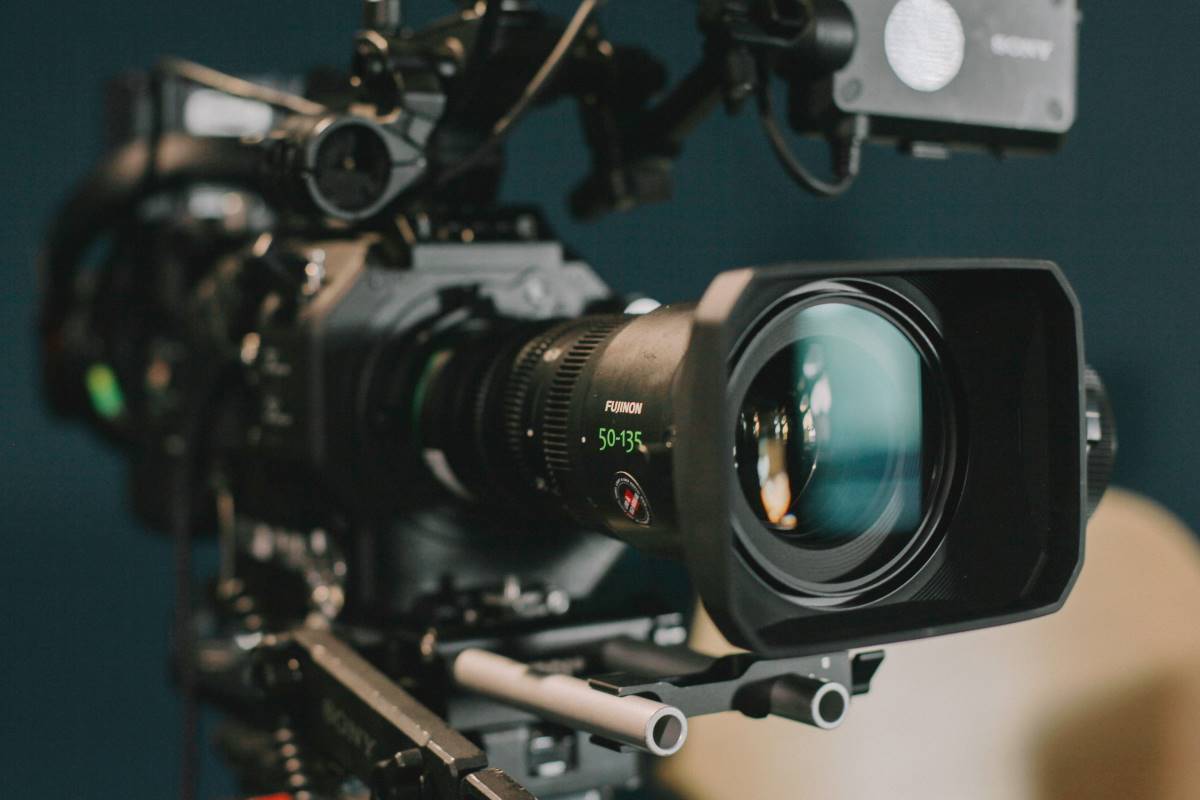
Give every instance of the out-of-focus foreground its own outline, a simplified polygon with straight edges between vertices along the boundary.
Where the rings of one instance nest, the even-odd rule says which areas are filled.
[[[779,719],[752,720],[732,714],[692,720],[688,746],[664,765],[663,780],[688,800],[727,800],[731,798],[848,798],[1014,800],[1182,800],[1200,797],[1200,547],[1182,523],[1159,506],[1135,494],[1112,489],[1089,526],[1085,567],[1063,611],[1032,622],[890,647],[870,694],[856,700],[842,728],[827,733]],[[696,627],[693,646],[713,653],[726,646],[705,617]]]

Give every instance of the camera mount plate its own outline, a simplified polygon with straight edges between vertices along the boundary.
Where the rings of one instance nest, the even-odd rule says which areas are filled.
[[[613,641],[605,650],[606,659],[628,670],[590,678],[591,687],[618,696],[647,696],[680,709],[688,718],[731,710],[756,718],[773,714],[827,729],[837,727],[845,717],[851,695],[865,694],[885,655],[880,649],[853,654],[846,652],[769,660],[747,652],[709,658],[682,646],[663,647],[627,639]]]
[[[377,798],[425,796],[442,800],[479,797],[500,800],[533,800],[534,796],[523,784],[541,773],[515,774],[490,764],[490,747],[481,747],[459,731],[461,713],[452,712],[447,720],[408,692],[333,631],[305,626],[264,640],[254,651],[254,682],[265,695],[287,709],[303,742],[367,785]],[[657,644],[638,635],[670,629],[665,618],[579,626],[576,643],[592,653],[582,678],[559,677],[576,682],[585,695],[589,689],[613,699],[610,710],[623,698],[661,702],[689,718],[733,709],[753,718],[773,714],[826,729],[838,726],[845,717],[851,695],[865,694],[884,657],[881,650],[768,660],[746,652],[717,657],[704,656],[681,644]],[[605,708],[608,701],[578,704],[575,709],[559,709],[549,695],[540,698],[536,680],[531,682],[528,697],[496,699],[495,706],[515,703],[517,715],[507,721],[528,733],[530,747],[537,737],[554,739],[556,730],[596,730],[595,721],[586,718],[586,708]],[[465,642],[443,641],[433,661],[451,667]],[[563,658],[518,665],[536,677],[553,673],[552,664],[567,665],[573,659]],[[594,734],[589,741],[605,750],[622,753],[621,759],[633,758],[630,746]],[[619,772],[618,764],[590,761],[588,769]],[[511,710],[492,717],[492,725],[506,719]],[[539,716],[558,723],[547,728],[538,721]],[[602,631],[611,637],[600,642],[591,637]],[[515,651],[532,655],[528,642]]]

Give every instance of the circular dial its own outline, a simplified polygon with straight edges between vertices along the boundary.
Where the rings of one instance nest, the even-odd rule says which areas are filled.
[[[336,210],[349,213],[360,212],[378,202],[388,188],[393,166],[388,148],[378,132],[364,124],[349,123],[338,126],[327,132],[316,148],[312,170],[316,190],[324,202]]]

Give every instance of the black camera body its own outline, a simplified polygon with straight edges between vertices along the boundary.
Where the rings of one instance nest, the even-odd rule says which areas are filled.
[[[735,113],[752,99],[778,161],[800,186],[823,197],[844,193],[859,174],[866,142],[896,143],[919,156],[982,146],[996,150],[1053,150],[1074,117],[1075,4],[1000,13],[968,0],[901,0],[887,8],[846,1],[715,0],[700,4],[703,58],[674,88],[649,53],[607,41],[588,0],[564,23],[526,3],[477,3],[422,31],[405,29],[397,0],[369,0],[349,72],[251,82],[177,59],[118,82],[112,104],[114,150],[71,198],[48,235],[41,328],[43,377],[51,408],[86,421],[130,455],[134,505],[145,522],[176,537],[180,583],[175,662],[185,696],[201,690],[235,715],[225,745],[249,789],[337,796],[528,799],[638,783],[637,751],[667,757],[685,743],[687,717],[732,709],[830,728],[842,722],[852,694],[864,694],[883,655],[844,650],[1022,620],[1060,607],[1082,565],[1084,528],[1109,480],[1116,434],[1100,379],[1085,366],[1079,305],[1057,266],[1040,261],[952,260],[779,265],[722,272],[698,301],[666,304],[613,292],[551,233],[538,211],[499,204],[504,135],[537,103],[576,98],[593,164],[569,204],[584,219],[669,197],[671,165],[690,129],[717,105]],[[774,80],[787,82],[791,128],[829,141],[833,176],[819,179],[791,153],[770,107]],[[683,646],[694,590],[724,636],[747,652],[711,659]],[[192,608],[189,555],[193,533],[215,532],[222,562],[206,603]],[[81,268],[102,238],[111,244],[94,271]]]
[[[488,505],[469,495],[452,471],[446,453],[468,445],[466,429],[478,412],[455,397],[433,396],[426,372],[448,345],[558,321],[617,303],[609,289],[584,263],[566,258],[559,242],[522,240],[506,236],[490,242],[422,242],[406,251],[402,269],[369,240],[278,243],[266,257],[293,262],[299,275],[314,257],[322,261],[322,287],[309,298],[296,286],[297,305],[251,333],[253,352],[246,352],[242,431],[249,432],[230,453],[245,481],[237,489],[239,514],[295,530],[328,530],[352,566],[347,572],[345,594],[355,613],[405,618],[418,603],[452,584],[473,589],[499,585],[507,575],[518,575],[527,584],[562,588],[582,600],[611,567],[621,546],[585,532],[567,515],[526,510],[512,517],[505,506]],[[512,212],[509,225],[535,232],[543,223],[528,210]],[[446,417],[445,424],[421,423],[428,404]],[[471,363],[468,381],[482,381],[491,364]],[[246,272],[261,269],[262,258],[253,256],[242,263]],[[137,494],[161,497],[160,486]],[[496,480],[481,464],[474,471]]]
[[[1085,381],[1078,305],[1056,266],[1038,262],[959,261],[777,266],[720,275],[699,304],[677,304],[638,315],[611,313],[618,303],[585,264],[565,261],[554,241],[416,245],[404,270],[382,263],[368,241],[279,244],[242,262],[241,285],[268,260],[293,263],[297,276],[320,261],[323,285],[308,297],[298,281],[293,301],[279,303],[270,322],[247,334],[244,442],[233,451],[240,512],[279,525],[332,530],[344,550],[375,560],[370,569],[352,570],[348,598],[370,612],[408,613],[405,603],[435,590],[444,577],[432,568],[423,580],[393,581],[377,541],[402,517],[458,503],[478,510],[469,550],[488,560],[501,548],[545,550],[544,540],[591,542],[577,531],[604,530],[649,552],[684,558],[709,611],[731,641],[768,656],[816,653],[979,627],[1047,613],[1061,605],[1080,565],[1087,500]],[[735,451],[736,407],[773,348],[764,326],[794,307],[839,298],[865,303],[906,332],[933,377],[927,409],[922,517],[903,546],[807,544],[759,534],[728,454]],[[519,574],[536,582],[556,582],[531,557]],[[815,579],[791,559],[828,562]],[[850,575],[872,558],[874,578]],[[574,589],[581,600],[599,575]],[[514,545],[527,535],[538,548]]]

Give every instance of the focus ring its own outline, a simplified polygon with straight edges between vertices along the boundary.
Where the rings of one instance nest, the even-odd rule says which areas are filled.
[[[555,372],[542,409],[542,447],[547,476],[548,489],[556,495],[561,495],[565,474],[571,471],[572,467],[567,448],[570,408],[577,384],[588,362],[613,332],[623,324],[624,319],[619,316],[593,320],[557,360]]]
[[[521,482],[539,491],[562,497],[564,475],[571,471],[567,442],[571,404],[579,381],[589,362],[612,333],[627,321],[623,316],[605,316],[565,322],[554,327],[529,342],[516,357],[510,378],[506,386],[503,410],[506,445]]]
[[[527,406],[536,369],[553,343],[573,323],[566,323],[555,326],[541,335],[536,337],[523,347],[515,360],[510,377],[505,387],[503,409],[503,424],[507,449],[520,482],[528,486],[536,486],[538,477],[533,468],[535,462],[527,456],[527,450],[532,444],[529,440],[534,437],[529,435],[533,430],[527,421]]]
[[[1097,372],[1090,367],[1086,367],[1084,373],[1085,400],[1087,493],[1087,508],[1089,517],[1094,513],[1108,486],[1114,468],[1117,446],[1117,435],[1114,417],[1106,389]]]

